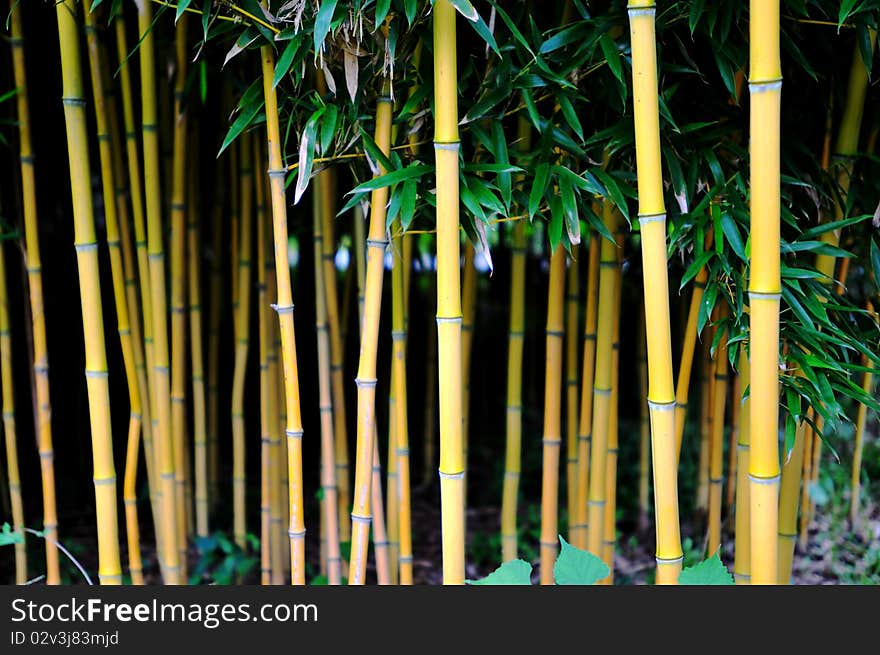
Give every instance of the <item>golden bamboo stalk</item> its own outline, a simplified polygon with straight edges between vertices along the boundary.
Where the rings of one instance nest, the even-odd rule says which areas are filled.
[[[614,553],[616,545],[617,481],[619,432],[618,427],[619,409],[619,375],[620,325],[622,278],[620,265],[622,260],[622,247],[617,252],[618,267],[615,272],[615,290],[612,323],[612,368],[610,406],[606,455],[605,494],[606,501],[603,522],[603,531],[602,558],[611,572],[600,583],[612,586],[614,578]],[[622,233],[616,237],[622,243]]]
[[[812,480],[813,449],[817,447],[816,443],[819,439],[812,426],[808,424],[804,437],[804,450],[801,491],[801,509],[799,521],[799,546],[803,552],[807,549],[808,537],[810,502],[810,487]],[[812,419],[814,415],[814,408],[808,408],[807,416]]]
[[[458,126],[456,21],[456,11],[449,0],[436,0],[433,6],[435,131],[434,138],[437,185],[437,314],[440,428],[440,466],[443,584],[464,584],[465,538],[464,495],[464,473],[465,467],[462,431],[462,370],[462,318],[459,258],[459,156],[460,146]]]
[[[254,180],[252,163],[253,153],[249,134],[244,132],[241,136],[239,153],[240,161],[240,225],[239,250],[236,264],[238,268],[238,308],[236,316],[236,329],[235,364],[233,378],[231,410],[233,441],[233,530],[236,543],[243,549],[246,545],[246,488],[245,465],[246,433],[244,411],[244,393],[249,345],[252,239]]]
[[[708,479],[709,487],[708,510],[708,554],[712,555],[721,548],[721,526],[723,467],[723,449],[728,376],[727,338],[723,334],[718,342],[713,369],[714,379],[712,409],[712,426],[709,447],[709,474]],[[717,320],[723,319],[727,314],[727,304],[722,300],[717,306]],[[715,329],[725,329],[720,325]]]
[[[170,243],[171,350],[171,419],[175,474],[175,496],[176,520],[182,580],[186,578],[187,504],[185,491],[187,482],[186,450],[187,434],[186,407],[186,275],[185,260],[186,256],[187,188],[187,119],[185,89],[187,61],[186,26],[188,17],[184,14],[177,23],[175,34],[175,67],[172,188],[170,211],[171,228]]]
[[[321,473],[323,529],[321,541],[326,541],[326,567],[328,583],[332,585],[341,585],[342,573],[340,546],[335,452],[336,446],[334,428],[335,407],[332,396],[331,369],[332,350],[329,337],[326,269],[321,261],[324,250],[324,216],[328,209],[326,204],[330,189],[328,171],[324,171],[314,178],[313,197],[315,275],[316,318],[319,389],[319,402],[321,429]]]
[[[275,309],[279,317],[285,397],[284,409],[287,444],[287,477],[291,571],[292,583],[300,585],[305,584],[305,564],[302,471],[302,440],[303,432],[300,406],[299,381],[296,358],[292,295],[289,260],[285,182],[287,170],[282,161],[276,90],[272,83],[275,69],[274,51],[271,46],[261,46],[261,53],[268,147],[268,172],[271,188],[277,298]]]
[[[392,357],[394,393],[394,413],[391,419],[394,423],[395,451],[389,451],[389,460],[396,460],[397,468],[396,491],[389,487],[388,494],[396,493],[398,516],[397,526],[399,547],[398,554],[399,571],[398,582],[403,585],[413,585],[413,570],[410,481],[407,387],[406,350],[407,331],[406,282],[408,264],[404,242],[412,241],[400,235],[394,242],[395,264],[392,270]]]
[[[554,585],[554,564],[557,553],[559,463],[562,440],[561,436],[563,339],[564,335],[564,309],[566,253],[562,245],[557,246],[550,258],[550,273],[548,283],[548,297],[546,331],[546,351],[543,444],[543,459],[540,550],[541,556],[541,585]]]
[[[522,376],[525,312],[526,242],[524,221],[517,221],[513,227],[511,253],[512,259],[507,373],[506,448],[501,520],[502,561],[509,561],[517,558],[518,547],[517,523],[516,516],[521,466],[522,418]]]
[[[727,481],[725,503],[725,507],[728,514],[732,513],[735,500],[737,475],[737,449],[740,419],[740,403],[736,401],[742,396],[743,390],[740,377],[734,373],[729,374],[735,377],[732,386],[733,401],[731,404],[731,432],[729,440],[727,470]]]
[[[604,521],[606,498],[606,465],[611,404],[613,352],[613,318],[615,299],[618,243],[602,238],[600,249],[594,382],[591,389],[593,394],[590,452],[587,549],[598,557],[602,557],[604,537]],[[620,216],[607,200],[603,203],[603,218],[609,231],[617,236],[617,227]]]
[[[95,228],[90,182],[90,169],[85,107],[76,6],[72,0],[56,3],[56,10],[62,66],[63,102],[66,126],[76,249],[81,293],[86,361],[85,369],[88,392],[93,461],[98,541],[99,575],[102,584],[120,584],[122,577],[118,538],[116,480],[113,458],[108,379]]]
[[[752,164],[750,179],[751,245],[749,290],[750,306],[750,374],[751,420],[749,466],[751,514],[751,584],[774,584],[778,581],[777,550],[779,477],[778,425],[779,371],[779,306],[781,289],[779,245],[780,215],[780,123],[781,73],[779,45],[779,0],[750,0],[750,69],[749,78],[750,100],[750,160]]]
[[[595,372],[600,268],[600,235],[591,233],[589,248],[588,275],[584,337],[581,395],[580,404],[580,417],[578,431],[577,488],[576,516],[571,532],[572,544],[581,549],[587,549],[588,525],[588,495],[592,433]]]
[[[166,584],[178,584],[183,581],[180,558],[179,543],[186,536],[178,534],[174,451],[171,421],[171,405],[167,327],[167,308],[162,220],[162,204],[159,144],[158,140],[154,36],[151,3],[145,2],[139,5],[138,24],[141,39],[139,53],[142,103],[141,112],[144,165],[144,189],[147,225],[147,253],[149,264],[150,311],[152,318],[153,352],[153,407],[157,417],[153,437],[157,444],[157,456],[161,494],[162,533],[160,563]]]
[[[749,467],[750,433],[750,399],[743,399],[742,395],[750,380],[749,358],[746,349],[742,346],[738,360],[739,379],[742,390],[735,398],[735,402],[741,406],[737,448],[737,473],[735,519],[734,576],[737,584],[745,584],[749,582],[751,573],[750,560],[751,551],[750,544],[750,504],[748,475]]]
[[[348,515],[351,499],[347,425],[344,384],[344,350],[342,346],[335,260],[334,218],[336,214],[335,169],[329,168],[320,173],[325,182],[317,186],[316,193],[320,194],[322,206],[321,214],[323,235],[321,256],[329,333],[331,386],[333,409],[332,416],[333,420],[335,477],[338,490],[337,498],[338,512],[337,523],[342,541],[350,541],[350,523]],[[323,77],[319,75],[319,89],[323,84]]]
[[[805,437],[808,425],[805,420],[800,420],[797,429],[794,444],[782,468],[779,498],[778,551],[778,577],[777,584],[783,585],[790,584],[795,544],[798,536],[797,527],[798,504],[800,497],[800,486],[802,477]]]
[[[677,459],[680,458],[681,447],[685,427],[690,386],[690,381],[693,365],[697,334],[698,316],[708,276],[708,268],[704,265],[698,272],[694,280],[682,347],[681,359],[679,365],[676,393],[675,421]],[[706,238],[705,248],[710,248],[712,244],[711,231]]]
[[[641,309],[639,323],[639,333],[637,339],[637,351],[639,386],[639,397],[644,400],[640,403],[639,477],[639,502],[638,527],[639,532],[645,532],[649,529],[650,519],[650,437],[649,410],[647,402],[647,372],[646,329],[644,317],[644,309]]]
[[[22,201],[25,231],[25,254],[33,337],[33,365],[35,388],[37,446],[40,458],[43,504],[43,530],[45,534],[46,562],[46,584],[53,585],[61,584],[59,560],[55,481],[48,368],[49,366],[43,298],[34,166],[34,159],[31,141],[30,119],[21,13],[15,0],[10,0],[11,39],[14,79],[17,90],[16,99],[19,134],[19,150],[21,169]]]
[[[467,495],[468,481],[467,470],[470,412],[470,374],[474,324],[474,317],[476,309],[477,291],[477,274],[474,261],[475,253],[473,244],[468,241],[465,245],[464,263],[462,281],[462,341],[461,345],[462,355],[462,442],[464,469],[463,485],[463,497],[465,520],[467,515]]]
[[[568,271],[566,297],[566,353],[565,357],[566,385],[566,453],[567,475],[567,509],[570,540],[576,511],[577,495],[577,472],[578,426],[579,411],[578,402],[578,344],[579,277],[578,264],[573,253],[568,265]]]
[[[641,232],[646,324],[651,325],[647,343],[652,449],[655,491],[657,584],[676,584],[681,567],[682,554],[680,537],[674,423],[675,394],[673,382],[666,251],[666,220],[661,167],[655,25],[655,2],[646,0],[628,0],[633,63],[633,97],[639,205],[639,220]]]
[[[867,405],[860,403],[858,411],[856,424],[855,441],[853,448],[853,456],[850,491],[850,519],[851,525],[854,529],[858,523],[861,481],[861,468],[867,419]],[[870,396],[873,388],[873,370],[875,366],[873,360],[863,355],[862,364],[870,370],[863,374],[862,390]],[[867,305],[867,312],[876,320],[872,304],[868,300]]]
[[[12,348],[9,315],[9,305],[4,248],[0,241],[0,384],[2,384],[2,414],[5,440],[6,466],[12,515],[13,529],[22,539],[14,545],[15,573],[15,584],[22,585],[27,583],[27,558],[24,528],[25,527],[21,484],[19,472],[14,403],[14,387],[12,363]]]
[[[143,581],[137,503],[136,480],[141,430],[141,403],[135,367],[134,351],[125,288],[125,275],[123,267],[115,193],[114,166],[105,100],[102,58],[94,16],[86,10],[85,15],[85,26],[99,149],[105,224],[117,321],[117,329],[121,347],[130,407],[129,425],[123,486],[129,566],[133,584],[142,585]]]
[[[372,191],[369,232],[367,239],[364,309],[361,333],[361,345],[356,383],[358,391],[356,462],[351,532],[350,584],[364,584],[370,522],[378,507],[371,508],[371,494],[375,498],[373,487],[375,482],[374,465],[378,464],[375,416],[376,362],[384,266],[384,252],[387,245],[385,222],[388,186]],[[391,113],[390,82],[385,80],[377,100],[375,142],[386,156],[390,151]],[[377,548],[377,561],[381,557]],[[385,173],[380,165],[380,174]],[[384,540],[377,537],[379,544]],[[378,526],[374,524],[374,534]]]

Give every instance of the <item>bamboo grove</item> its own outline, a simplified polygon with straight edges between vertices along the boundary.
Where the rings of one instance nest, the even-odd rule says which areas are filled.
[[[73,583],[71,543],[104,584],[259,582],[263,584],[464,584],[521,558],[539,566],[535,582],[562,585],[553,563],[576,552],[603,565],[599,584],[688,582],[689,564],[719,556],[738,584],[788,584],[826,509],[820,494],[829,466],[846,468],[846,528],[855,534],[876,517],[877,411],[874,370],[880,362],[880,207],[876,33],[880,1],[764,0],[742,2],[413,0],[11,0],[6,8],[0,70],[0,380],[4,410],[2,570],[10,582]],[[618,567],[625,539],[649,553],[642,579]]]

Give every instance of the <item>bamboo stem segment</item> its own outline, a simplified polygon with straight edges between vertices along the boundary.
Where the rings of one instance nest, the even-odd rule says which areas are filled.
[[[71,0],[67,0],[56,5],[62,65],[63,95],[74,220],[74,234],[82,300],[86,366],[85,371],[88,390],[99,554],[99,576],[102,584],[120,584],[122,577],[118,539],[116,477],[113,459],[108,377],[104,336],[97,247],[90,181],[90,166],[76,4]]]
[[[46,583],[50,585],[61,584],[59,558],[55,482],[49,379],[49,364],[46,335],[46,326],[42,285],[42,267],[40,253],[34,162],[31,139],[30,119],[21,12],[16,0],[10,0],[11,39],[14,79],[18,91],[16,96],[22,188],[22,203],[25,231],[25,253],[33,337],[33,367],[35,382],[36,421],[37,443],[40,460],[43,503],[43,525],[46,554]]]
[[[780,474],[778,436],[779,360],[780,247],[780,105],[782,83],[779,43],[779,0],[750,0],[750,149],[751,175],[750,179],[751,247],[749,288],[750,308],[750,441],[749,466],[751,537],[751,584],[777,584],[777,542],[779,479]]]
[[[648,396],[651,425],[652,452],[655,493],[657,584],[676,584],[681,569],[682,555],[679,519],[674,411],[675,397],[673,381],[666,253],[666,218],[663,194],[659,130],[659,104],[656,53],[655,22],[655,2],[643,0],[630,0],[628,4],[633,66],[633,98],[639,206],[639,220],[641,231],[646,324],[651,326],[647,339],[648,371]]]
[[[436,0],[433,7],[435,130],[434,139],[437,185],[436,207],[437,225],[437,313],[440,427],[440,479],[441,495],[443,583],[453,585],[464,585],[464,466],[462,431],[462,379],[461,362],[462,334],[459,226],[459,148],[457,80],[456,11],[450,0]]]

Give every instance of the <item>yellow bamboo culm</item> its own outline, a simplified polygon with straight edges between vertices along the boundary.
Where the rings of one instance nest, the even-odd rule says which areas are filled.
[[[588,525],[588,497],[591,449],[591,439],[594,411],[594,391],[596,356],[600,267],[600,236],[592,232],[589,244],[587,289],[580,408],[578,440],[577,471],[576,475],[577,487],[576,514],[571,532],[572,544],[581,549],[587,549]]]
[[[331,350],[327,314],[327,295],[324,287],[327,283],[322,258],[324,250],[323,215],[326,211],[324,195],[330,195],[328,171],[324,171],[314,178],[313,210],[315,269],[316,326],[318,361],[320,426],[321,426],[321,465],[322,509],[324,520],[324,530],[322,537],[326,542],[326,574],[329,585],[341,585],[342,574],[339,533],[339,519],[337,493],[334,424],[335,407],[333,403],[331,385]]]
[[[712,409],[713,414],[709,448],[708,505],[708,543],[707,554],[711,556],[721,548],[721,528],[724,436],[728,375],[727,337],[723,333],[717,345],[713,371],[714,379]],[[724,319],[728,313],[726,303],[722,300],[717,306],[718,321]],[[723,325],[718,325],[716,329],[726,331]]]
[[[195,514],[195,532],[197,536],[203,537],[208,535],[209,498],[208,493],[208,444],[204,363],[199,245],[200,241],[198,199],[192,193],[188,204],[187,247],[189,254],[187,262],[191,356],[191,377],[193,410]],[[196,169],[191,166],[191,176],[195,178]]]
[[[521,466],[522,418],[522,371],[525,313],[525,296],[526,250],[525,225],[523,221],[517,221],[513,228],[512,261],[507,376],[506,441],[505,468],[503,487],[501,519],[502,562],[517,559],[518,551],[517,524],[516,516]]]
[[[606,484],[608,433],[611,409],[611,399],[613,352],[613,317],[615,300],[618,243],[603,238],[600,247],[594,381],[593,388],[589,481],[587,549],[599,558],[604,550],[604,521],[606,498]],[[603,219],[609,231],[616,236],[620,214],[612,208],[609,200],[603,203]]]
[[[676,584],[681,569],[682,557],[679,519],[674,411],[675,395],[673,382],[666,251],[666,221],[661,168],[655,26],[655,3],[642,0],[630,0],[628,4],[633,64],[633,99],[643,271],[645,294],[645,321],[650,327],[647,343],[648,365],[648,396],[650,416],[655,499],[657,584]]]
[[[647,402],[647,363],[646,340],[646,327],[644,317],[644,309],[640,313],[637,343],[637,353],[639,384],[640,412],[639,447],[639,511],[637,524],[639,532],[647,532],[649,527],[650,503],[650,437],[649,410]]]
[[[138,292],[137,269],[134,247],[131,236],[129,208],[129,187],[120,138],[120,129],[113,91],[106,47],[99,42],[101,70],[104,87],[103,97],[107,112],[109,135],[111,146],[114,186],[119,237],[122,253],[124,289],[133,354],[135,377],[140,406],[140,429],[142,434],[148,486],[152,515],[158,517],[159,511],[156,493],[158,483],[155,470],[154,445],[152,437],[152,422],[150,409],[143,332],[141,326],[141,305]],[[130,487],[130,498],[135,494],[133,480]],[[137,456],[130,461],[136,466]]]
[[[697,334],[698,316],[708,276],[708,268],[704,265],[698,272],[694,280],[682,347],[682,352],[679,366],[676,390],[675,425],[676,453],[677,461],[680,457],[681,448],[686,420],[690,386],[690,381],[693,365]],[[711,237],[706,238],[706,248],[711,247]]]
[[[119,75],[123,109],[123,128],[125,132],[126,165],[128,170],[127,185],[121,179],[131,204],[137,266],[137,283],[129,288],[131,292],[129,306],[135,309],[140,301],[142,323],[143,361],[138,363],[138,375],[141,394],[145,456],[150,483],[151,499],[154,521],[158,524],[156,530],[157,550],[162,553],[161,504],[161,488],[158,469],[159,439],[153,439],[153,431],[159,427],[154,396],[154,371],[151,299],[142,180],[139,147],[134,112],[129,64],[126,60],[129,53],[123,15],[121,11],[115,22],[117,57],[120,62]],[[127,275],[134,277],[135,266],[129,264],[126,253],[129,248],[125,213],[120,211],[120,224],[123,241],[123,254],[127,257],[125,265]],[[133,336],[140,331],[139,321],[131,320]],[[135,358],[141,360],[140,347],[135,348]],[[127,202],[122,204],[127,212]],[[122,168],[121,161],[117,169]]]
[[[371,504],[374,483],[373,466],[378,464],[377,449],[375,442],[376,429],[375,416],[376,366],[384,266],[384,254],[387,243],[385,220],[389,187],[383,187],[372,192],[370,206],[370,221],[366,244],[366,263],[364,309],[361,331],[361,345],[356,383],[358,394],[356,459],[353,504],[351,515],[351,554],[349,573],[349,584],[364,584],[370,523],[372,519]],[[374,141],[386,156],[390,151],[392,108],[389,81],[385,80],[377,98],[376,123]],[[380,547],[383,539],[376,538]],[[384,173],[380,165],[380,174]],[[378,526],[374,525],[374,534]],[[377,551],[377,560],[381,557]]]
[[[118,537],[116,479],[113,458],[108,377],[104,337],[97,246],[91,191],[87,128],[77,18],[77,6],[72,0],[56,3],[56,9],[62,66],[63,95],[74,220],[74,234],[81,293],[86,362],[85,370],[88,390],[98,542],[99,576],[101,584],[120,584],[122,579]]]
[[[859,512],[861,477],[861,467],[867,420],[867,405],[860,403],[857,416],[851,476],[850,495],[850,520],[852,529],[856,527],[859,519]],[[862,365],[870,370],[863,372],[863,380],[862,389],[867,395],[871,395],[874,380],[873,371],[875,367],[873,359],[863,356]],[[869,299],[866,308],[870,317],[876,321],[877,316]]]
[[[146,233],[153,343],[153,356],[152,407],[156,415],[154,435],[160,481],[161,543],[160,564],[166,584],[179,584],[182,580],[178,545],[185,535],[178,535],[176,501],[175,464],[171,418],[171,404],[169,370],[169,353],[167,331],[167,309],[162,218],[162,196],[160,192],[160,158],[158,142],[155,57],[152,6],[148,1],[139,5],[138,26],[141,39],[139,51],[142,108],[141,112],[144,166],[144,190],[147,225]]]
[[[261,46],[261,56],[268,149],[268,175],[270,179],[277,292],[277,304],[273,306],[279,317],[280,331],[280,348],[283,370],[285,399],[284,410],[287,445],[287,479],[291,573],[292,584],[305,585],[305,531],[303,507],[302,468],[302,440],[303,434],[300,403],[299,378],[296,358],[292,295],[288,249],[288,239],[285,182],[287,171],[282,161],[276,89],[273,85],[275,58],[272,46]]]
[[[171,231],[170,236],[171,356],[171,424],[175,477],[175,510],[181,579],[186,580],[187,508],[186,494],[187,478],[186,454],[187,432],[186,409],[186,366],[187,362],[186,333],[186,273],[187,171],[187,120],[185,87],[188,56],[186,38],[187,15],[183,14],[178,21],[175,30],[175,66],[172,185],[170,212]]]
[[[337,523],[339,527],[341,541],[350,541],[350,523],[348,515],[351,499],[347,425],[344,382],[344,350],[342,344],[335,258],[334,221],[336,214],[335,198],[336,199],[335,169],[328,168],[320,174],[326,182],[318,186],[322,205],[322,228],[323,232],[321,260],[323,264],[324,285],[329,333],[331,383],[335,448],[335,456],[338,514]],[[317,75],[319,91],[324,85],[323,76]]]
[[[801,509],[799,521],[799,547],[805,552],[808,544],[809,515],[810,509],[810,487],[812,480],[813,451],[817,446],[819,439],[812,426],[808,424],[804,439],[804,450],[801,491]],[[815,414],[814,408],[810,407],[807,414],[808,418],[812,419]]]
[[[395,451],[389,453],[389,461],[395,458],[397,467],[397,489],[388,488],[388,494],[396,493],[398,518],[397,524],[399,549],[398,554],[399,571],[398,580],[400,585],[413,585],[413,564],[412,541],[408,419],[406,349],[407,341],[406,272],[408,265],[405,249],[404,241],[412,241],[403,236],[397,236],[394,241],[395,262],[392,271],[392,355],[394,394],[394,413],[391,419],[394,423]]]
[[[750,0],[750,68],[749,77],[750,99],[750,177],[751,249],[749,287],[750,309],[750,440],[749,467],[751,538],[751,584],[777,584],[777,549],[779,477],[778,416],[779,382],[779,309],[781,289],[780,268],[780,107],[782,81],[779,44],[779,0]]]
[[[740,392],[733,400],[741,405],[737,449],[737,473],[735,513],[734,577],[737,584],[749,584],[751,571],[750,562],[751,551],[750,544],[750,487],[748,478],[750,442],[750,408],[751,402],[749,398],[744,399]],[[750,378],[749,358],[745,346],[741,346],[738,364],[740,385],[743,391],[749,386]]]
[[[606,456],[605,493],[606,504],[603,520],[603,531],[602,558],[610,570],[610,574],[600,582],[605,585],[612,585],[614,578],[614,552],[616,545],[616,504],[619,432],[618,428],[620,325],[622,278],[620,266],[622,258],[622,248],[618,248],[618,266],[615,272],[615,284],[614,307],[612,318],[612,373]],[[622,235],[618,235],[618,241],[622,243]]]
[[[566,352],[565,356],[566,424],[567,514],[568,512],[569,539],[572,539],[571,530],[576,512],[577,494],[578,421],[579,417],[578,395],[578,351],[579,339],[578,330],[579,288],[579,275],[578,264],[573,254],[568,264],[568,271],[566,297]]]
[[[270,409],[272,391],[270,385],[274,386],[275,379],[270,378],[270,369],[268,360],[270,347],[273,341],[273,334],[269,327],[270,319],[266,285],[267,279],[266,252],[268,244],[266,236],[265,187],[261,180],[256,180],[255,187],[256,200],[255,205],[256,228],[255,232],[256,248],[258,345],[259,355],[260,457],[260,557],[261,585],[272,584],[272,495],[274,490],[273,461]],[[262,154],[259,139],[253,139],[254,161],[259,163]]]
[[[742,396],[743,390],[741,378],[734,373],[729,373],[735,378],[731,386],[734,401],[731,405],[731,431],[728,450],[727,475],[727,480],[725,500],[725,507],[728,514],[732,513],[735,500],[737,473],[737,449],[740,420],[740,403],[735,401]]]
[[[475,251],[472,243],[468,241],[465,245],[464,263],[462,281],[462,393],[462,442],[464,469],[463,488],[463,496],[465,519],[467,514],[467,496],[468,478],[467,474],[470,404],[470,368],[477,294],[477,274],[475,264]]]
[[[778,516],[778,584],[783,585],[789,584],[791,579],[794,550],[798,535],[797,530],[798,507],[800,498],[800,486],[802,478],[805,439],[808,428],[808,423],[801,419],[798,423],[794,443],[792,449],[783,465],[781,476]]]
[[[14,545],[15,569],[15,584],[20,585],[27,584],[27,557],[24,530],[25,525],[18,459],[14,405],[14,388],[12,364],[12,349],[4,247],[0,241],[0,385],[2,385],[2,413],[5,443],[7,475],[12,513],[13,530],[21,539]]]
[[[551,255],[548,288],[548,297],[546,331],[546,351],[543,444],[542,501],[541,506],[540,568],[542,585],[554,585],[554,564],[557,553],[558,495],[560,451],[562,442],[561,427],[562,397],[565,275],[566,251],[560,244]]]
[[[253,153],[249,134],[243,133],[240,142],[240,191],[239,195],[240,231],[238,258],[236,264],[238,271],[238,305],[235,334],[236,339],[231,408],[233,443],[233,530],[236,543],[243,549],[246,545],[246,493],[245,460],[246,441],[244,411],[244,394],[249,344],[251,275],[253,203],[254,181],[252,162]]]
[[[526,237],[524,221],[516,221],[512,230],[510,304],[507,374],[505,467],[502,495],[501,524],[502,561],[517,559],[518,549],[517,526],[517,506],[521,468],[522,432],[522,371],[525,316]],[[531,144],[531,129],[527,118],[520,116],[517,123],[520,152],[527,152]]]
[[[46,555],[46,584],[51,585],[61,584],[59,558],[54,463],[49,385],[49,365],[43,297],[33,152],[32,148],[21,10],[16,0],[10,0],[11,39],[14,79],[17,90],[16,97],[22,188],[22,203],[25,232],[25,253],[33,337],[33,367],[36,391],[35,396],[37,429],[37,443],[40,459],[43,503],[43,526]]]
[[[834,148],[833,157],[837,168],[836,176],[841,202],[835,203],[834,220],[845,218],[847,196],[849,191],[853,169],[854,158],[857,153],[868,83],[868,74],[860,47],[857,43],[854,47],[847,88],[847,96]],[[829,281],[834,279],[836,256],[825,254],[816,254],[816,267]],[[840,237],[840,229],[825,231],[820,238],[823,242],[837,247]],[[876,40],[876,29],[867,29],[872,53]]]
[[[433,9],[434,59],[434,142],[437,184],[436,208],[437,224],[437,313],[440,433],[440,464],[443,582],[450,585],[464,585],[464,462],[461,426],[462,418],[462,373],[461,369],[462,329],[459,224],[459,133],[458,129],[456,11],[449,0],[436,0]]]
[[[709,482],[710,438],[712,430],[712,407],[714,396],[714,380],[712,360],[709,353],[713,332],[710,328],[707,340],[702,345],[702,357],[700,361],[701,404],[700,411],[700,439],[697,470],[697,489],[695,505],[696,511],[696,520],[698,524],[705,518],[708,512]]]
[[[85,27],[98,138],[107,243],[109,252],[118,332],[122,353],[130,407],[130,414],[123,485],[129,567],[133,585],[142,585],[143,581],[137,503],[136,480],[141,431],[141,404],[135,365],[134,349],[125,290],[125,275],[123,267],[115,193],[114,166],[105,100],[102,58],[94,16],[86,10],[85,15]]]

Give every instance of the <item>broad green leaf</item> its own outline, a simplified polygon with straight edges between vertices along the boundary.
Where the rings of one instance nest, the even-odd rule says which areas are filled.
[[[289,41],[277,62],[273,79],[273,88],[276,87],[285,76],[289,70],[294,59],[302,43],[302,36],[301,34]]]
[[[532,218],[539,209],[547,184],[549,173],[549,164],[543,163],[537,166],[529,198],[528,209],[530,218]]]
[[[693,35],[695,28],[699,21],[704,9],[705,4],[705,0],[692,0],[690,4],[689,19],[689,26],[691,34]]]
[[[531,581],[530,577],[532,569],[532,565],[521,559],[506,561],[492,573],[485,577],[477,580],[467,580],[468,585],[531,585]]]
[[[679,577],[679,585],[735,585],[733,577],[722,562],[717,552],[714,555],[699,563],[682,570]]]
[[[307,188],[311,174],[316,146],[317,133],[320,120],[324,113],[326,107],[321,107],[313,113],[304,127],[300,142],[299,155],[299,164],[297,172],[297,179],[294,198],[294,204],[298,203]]]
[[[877,240],[872,238],[871,243],[870,252],[874,282],[877,288],[880,288],[880,247],[878,249]]]
[[[175,19],[174,21],[176,25],[180,18],[189,6],[193,0],[177,0],[177,5]]]
[[[402,188],[402,195],[400,217],[401,228],[405,232],[411,223],[414,217],[417,198],[417,185],[416,180],[410,179],[403,183]]]
[[[361,126],[360,132],[365,150],[368,157],[368,162],[374,175],[379,175],[381,172],[380,167],[386,171],[390,171],[395,168],[388,158],[382,151],[376,143],[372,136],[367,133]]]
[[[314,48],[316,53],[320,51],[329,32],[334,13],[338,0],[322,0],[319,7],[315,20],[314,31]]]
[[[413,164],[405,168],[392,171],[383,175],[377,176],[360,184],[346,194],[356,194],[366,192],[385,187],[408,180],[419,177],[432,170],[434,166]]]
[[[334,138],[337,124],[338,110],[336,106],[332,104],[328,104],[325,109],[325,113],[321,122],[320,143],[320,152],[324,155],[328,154],[328,150]]]
[[[238,105],[240,112],[230,127],[217,155],[218,157],[241,133],[245,129],[250,125],[262,108],[264,104],[262,89],[262,80],[257,79],[248,89],[242,97]]]
[[[575,196],[573,188],[570,182],[567,178],[560,178],[560,192],[565,219],[565,223],[570,245],[576,245],[580,243],[580,224]]]
[[[854,7],[859,0],[841,0],[841,2],[838,17],[838,27],[842,26],[851,13]]]
[[[450,0],[451,3],[459,13],[470,21],[475,22],[480,18],[479,14],[469,0]]]
[[[375,17],[375,25],[377,26],[381,25],[388,13],[391,5],[391,0],[377,0],[376,4]]]
[[[595,171],[596,176],[599,177],[608,193],[608,196],[614,203],[624,216],[629,223],[630,217],[626,201],[621,191],[619,186],[614,178],[604,170],[597,168]]]
[[[594,554],[571,545],[560,535],[561,550],[554,567],[554,578],[557,585],[592,585],[610,575],[610,570],[603,560]]]
[[[623,71],[620,57],[616,43],[607,33],[602,35],[599,42],[606,61],[611,71],[621,84],[624,84]]]

